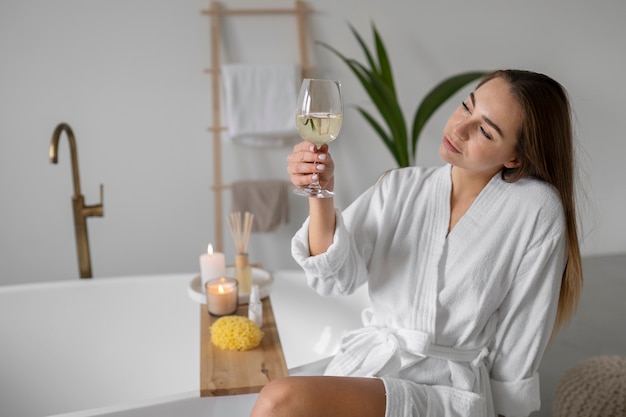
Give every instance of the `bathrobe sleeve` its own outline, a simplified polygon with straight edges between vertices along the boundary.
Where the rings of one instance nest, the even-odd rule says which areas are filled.
[[[292,255],[296,261],[303,269],[306,275],[308,284],[320,294],[326,296],[351,294],[359,287],[368,281],[368,264],[378,237],[381,232],[384,218],[383,211],[383,204],[390,185],[385,184],[384,177],[356,199],[343,213],[336,209],[336,227],[332,243],[325,253],[314,256],[310,255],[308,240],[308,230],[309,222],[308,218],[292,239]]]
[[[519,268],[518,273],[498,312],[498,327],[490,354],[491,370],[491,385],[496,415],[510,417],[527,416],[540,407],[539,381],[537,370],[551,335],[556,314],[562,275],[566,260],[566,240],[563,230],[556,235],[546,239],[526,253]]]

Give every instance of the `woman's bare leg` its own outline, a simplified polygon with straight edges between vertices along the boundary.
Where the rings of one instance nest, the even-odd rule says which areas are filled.
[[[386,402],[385,390],[383,382],[376,378],[338,377],[320,376],[283,377],[272,381],[261,390],[250,417],[353,417],[384,417]]]

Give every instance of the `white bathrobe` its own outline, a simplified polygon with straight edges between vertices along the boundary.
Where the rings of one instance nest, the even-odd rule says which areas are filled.
[[[553,329],[562,275],[566,261],[566,230],[563,211],[556,189],[547,184],[531,178],[508,184],[496,174],[448,235],[450,213],[451,165],[436,168],[407,168],[390,171],[342,213],[338,211],[334,241],[325,254],[310,256],[308,244],[308,219],[292,240],[292,254],[305,271],[309,285],[324,296],[348,294],[368,282],[371,307],[363,313],[364,327],[345,336],[340,350],[327,369],[326,374],[381,377],[387,392],[386,417],[433,416],[526,416],[540,406],[537,369]]]

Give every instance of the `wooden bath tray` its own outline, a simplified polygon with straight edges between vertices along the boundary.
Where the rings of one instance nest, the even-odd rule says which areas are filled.
[[[287,376],[288,372],[273,313],[270,298],[262,299],[263,309],[263,329],[264,335],[260,346],[246,351],[228,351],[217,348],[211,343],[210,326],[217,319],[209,315],[205,305],[200,305],[201,325],[200,352],[200,393],[201,397],[257,393],[270,381],[283,376]],[[236,314],[247,317],[248,311],[248,305],[241,305]]]

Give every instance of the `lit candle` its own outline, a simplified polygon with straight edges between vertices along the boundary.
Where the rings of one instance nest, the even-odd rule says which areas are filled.
[[[215,316],[222,316],[236,313],[238,306],[238,284],[237,280],[233,278],[222,277],[220,278],[211,280],[207,282],[206,286],[207,302],[208,312]]]
[[[217,252],[213,252],[213,248],[211,244],[208,245],[207,253],[200,256],[200,264],[202,288],[204,289],[207,282],[211,279],[221,277],[225,275],[225,258],[223,253]]]

